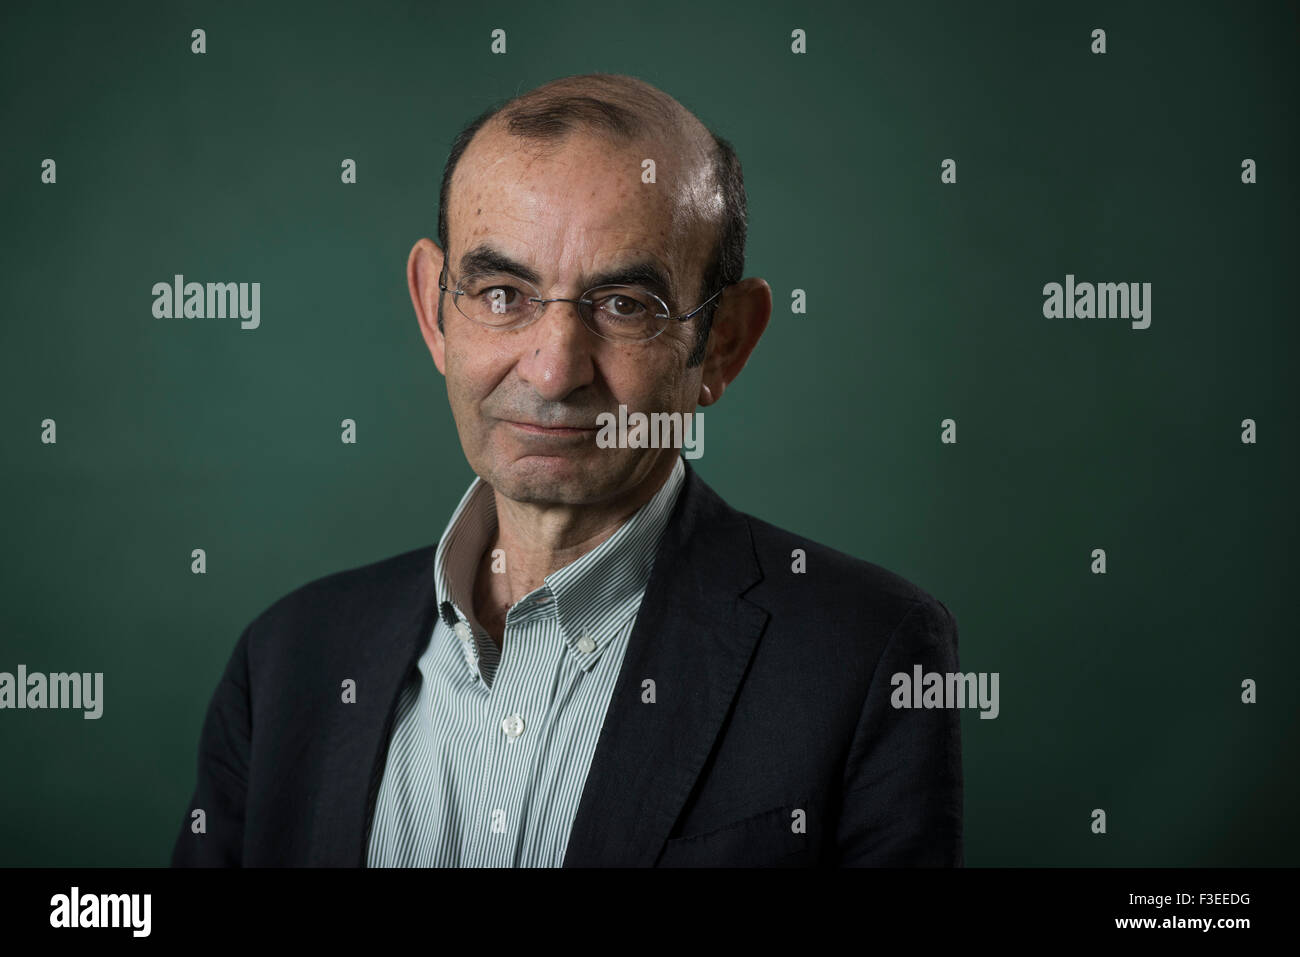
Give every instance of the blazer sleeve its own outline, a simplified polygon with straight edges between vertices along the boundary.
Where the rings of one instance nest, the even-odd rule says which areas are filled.
[[[251,707],[249,693],[248,642],[252,624],[240,637],[208,707],[199,740],[196,787],[185,813],[170,861],[173,867],[242,866],[243,842],[251,736]],[[204,831],[196,834],[194,810],[204,811]]]
[[[918,601],[904,616],[889,639],[874,672],[858,722],[846,766],[841,811],[836,827],[837,856],[840,866],[963,866],[963,781],[960,740],[960,708],[896,708],[891,705],[892,676],[901,672],[913,677],[915,665],[921,665],[922,672],[958,672],[957,623],[944,604],[936,601]]]

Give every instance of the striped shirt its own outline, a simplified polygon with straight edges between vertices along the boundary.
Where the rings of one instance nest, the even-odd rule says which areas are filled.
[[[492,488],[477,477],[460,502],[434,553],[439,607],[450,601],[449,622],[440,615],[418,664],[400,695],[367,850],[367,866],[561,866],[598,738],[652,566],[656,548],[685,478],[680,456],[664,486],[608,539],[569,565],[545,577],[543,584],[510,607],[506,618],[502,653],[478,625],[473,615],[474,575],[498,525]]]

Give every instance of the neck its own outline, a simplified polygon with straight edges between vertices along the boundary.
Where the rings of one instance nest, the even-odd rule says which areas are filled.
[[[665,457],[646,480],[623,497],[596,505],[543,505],[513,501],[494,490],[498,527],[481,558],[474,582],[475,615],[497,645],[502,646],[506,613],[521,598],[541,586],[548,575],[567,566],[603,543],[662,488],[676,463],[674,457]],[[493,553],[504,554],[504,571],[500,561],[493,570]]]

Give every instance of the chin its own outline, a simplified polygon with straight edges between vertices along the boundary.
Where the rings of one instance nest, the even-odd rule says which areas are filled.
[[[604,477],[592,470],[587,463],[577,459],[568,460],[561,458],[531,456],[491,470],[485,478],[496,491],[513,501],[535,504],[579,505],[599,501],[608,496],[607,481],[601,481]]]

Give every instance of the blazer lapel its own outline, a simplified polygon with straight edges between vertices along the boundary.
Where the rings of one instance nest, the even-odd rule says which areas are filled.
[[[568,843],[564,866],[651,866],[655,862],[708,757],[769,615],[741,596],[761,578],[749,529],[742,515],[725,504],[687,463],[686,476],[674,513],[663,534],[600,735]],[[654,703],[644,701],[646,680],[654,681]]]
[[[328,713],[335,716],[319,732],[328,743],[312,806],[313,816],[309,866],[364,867],[375,803],[387,757],[389,738],[401,689],[428,643],[437,610],[433,545],[398,557],[387,574],[374,574],[375,594],[365,605],[374,609],[373,618],[358,629],[366,640],[357,641],[358,623],[351,622],[332,637],[337,644],[328,660],[347,661],[346,676],[356,678],[357,702],[344,708],[334,706]]]

